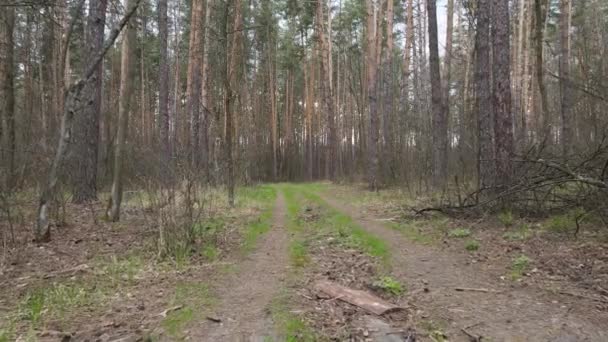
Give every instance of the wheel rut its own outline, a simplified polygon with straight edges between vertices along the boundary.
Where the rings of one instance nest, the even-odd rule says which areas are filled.
[[[558,303],[555,296],[539,289],[529,288],[513,288],[509,284],[489,276],[484,270],[482,265],[466,265],[465,256],[457,255],[433,247],[416,244],[409,241],[397,231],[370,217],[354,206],[344,203],[325,193],[321,193],[321,198],[334,208],[350,216],[367,231],[385,240],[391,249],[391,265],[393,275],[408,285],[409,300],[415,321],[441,321],[444,326],[438,327],[449,336],[451,341],[470,341],[470,337],[463,332],[463,328],[469,333],[496,341],[608,341],[608,333],[606,329],[607,317],[595,317],[578,315],[567,307]],[[499,292],[455,292],[456,287],[493,289]]]
[[[279,340],[270,312],[270,306],[275,295],[282,287],[289,267],[287,251],[289,238],[286,228],[286,204],[283,195],[279,190],[273,215],[273,221],[271,229],[265,234],[261,236],[254,251],[245,260],[240,262],[236,271],[227,275],[218,285],[218,306],[214,311],[214,316],[222,321],[218,323],[207,321],[202,323],[190,336],[190,340],[199,341],[256,341]]]

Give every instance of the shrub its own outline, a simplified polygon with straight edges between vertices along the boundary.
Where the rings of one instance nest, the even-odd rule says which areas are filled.
[[[471,251],[476,251],[479,249],[480,245],[480,243],[476,240],[470,240],[466,243],[465,248],[466,250]]]
[[[379,279],[373,283],[373,286],[382,290],[392,295],[397,296],[401,295],[404,291],[402,284],[398,281],[389,276],[384,276]]]

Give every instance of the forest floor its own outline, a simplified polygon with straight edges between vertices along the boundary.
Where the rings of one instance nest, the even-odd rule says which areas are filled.
[[[395,189],[370,194],[361,187],[316,183],[308,184],[277,184],[243,188],[238,192],[236,208],[227,208],[223,192],[205,189],[204,213],[196,224],[194,248],[174,251],[169,257],[159,258],[155,244],[159,218],[151,209],[145,194],[127,197],[121,222],[113,223],[102,220],[103,204],[85,206],[67,205],[64,225],[55,229],[52,242],[38,246],[28,241],[33,201],[24,194],[16,208],[15,245],[3,250],[0,279],[0,341],[317,341],[321,340],[380,341],[425,341],[564,341],[608,341],[608,234],[591,223],[584,225],[575,239],[566,216],[529,220],[517,218],[507,213],[476,219],[452,219],[440,216],[412,217],[407,209],[425,201]],[[319,291],[317,284],[324,280],[371,293],[405,310],[378,316]]]

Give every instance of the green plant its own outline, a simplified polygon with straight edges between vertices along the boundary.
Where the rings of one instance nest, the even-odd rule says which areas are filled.
[[[511,267],[511,277],[514,281],[515,280],[519,279],[528,268],[532,260],[528,257],[527,256],[522,254],[518,257],[512,260]]]
[[[220,251],[217,247],[211,244],[209,244],[202,248],[202,254],[205,259],[209,261],[214,261],[218,259]]]
[[[453,238],[463,238],[468,237],[471,235],[471,231],[469,229],[461,228],[455,228],[457,229],[453,229],[448,232],[448,237]]]
[[[285,289],[282,289],[280,294],[272,300],[270,311],[274,322],[276,322],[281,333],[285,336],[284,341],[289,342],[312,342],[319,341],[318,337],[301,318],[290,311],[287,304],[290,300],[289,296]]]
[[[83,307],[93,308],[94,305],[102,302],[103,294],[98,290],[87,289],[79,283],[55,283],[49,286],[35,289],[30,291],[21,302],[18,309],[18,316],[30,322],[31,327],[35,328],[41,325],[43,321],[49,318],[56,319],[63,323],[65,315],[75,311],[76,308]]]
[[[169,336],[178,339],[188,323],[201,316],[205,309],[213,305],[213,299],[211,298],[209,289],[206,283],[192,282],[180,283],[176,286],[171,305],[175,309],[168,312],[162,323]]]
[[[528,225],[524,224],[518,229],[514,231],[505,232],[503,235],[504,239],[513,241],[524,240],[528,239],[532,234]]]
[[[43,289],[40,289],[28,294],[23,302],[22,302],[20,311],[23,318],[27,320],[31,321],[32,326],[36,327],[40,322],[45,305],[45,301],[46,297]]]
[[[507,228],[512,226],[514,222],[514,217],[511,211],[505,211],[498,214],[498,220]]]
[[[309,258],[306,246],[302,242],[298,241],[292,241],[289,248],[289,254],[291,262],[294,266],[298,267],[302,267],[308,264]]]
[[[373,283],[373,286],[382,290],[395,296],[399,296],[404,292],[404,288],[400,282],[389,276],[383,276]]]
[[[547,220],[545,224],[546,228],[554,232],[559,233],[565,233],[572,228],[576,224],[571,216],[567,214],[562,214],[564,215],[559,215],[553,216]]]
[[[465,248],[466,250],[471,251],[477,251],[480,247],[480,243],[476,240],[470,240],[466,242]]]

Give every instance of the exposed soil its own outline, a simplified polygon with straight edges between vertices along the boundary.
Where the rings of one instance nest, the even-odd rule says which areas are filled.
[[[554,294],[534,286],[523,286],[500,278],[495,271],[495,266],[477,262],[472,264],[469,255],[448,250],[416,244],[409,241],[400,233],[389,228],[379,221],[362,212],[360,208],[344,203],[326,194],[322,197],[332,206],[351,216],[364,228],[389,243],[391,250],[392,274],[408,284],[408,302],[415,308],[413,313],[416,326],[424,327],[431,333],[440,331],[455,341],[470,341],[472,335],[499,341],[608,341],[608,313],[597,305],[597,301],[568,295]],[[486,289],[490,292],[468,291],[456,292],[459,287],[473,289]]]
[[[318,337],[338,341],[404,341],[415,332],[419,340],[441,340],[443,335],[451,341],[471,341],[471,335],[493,341],[608,341],[608,249],[605,244],[586,239],[583,231],[580,240],[564,239],[558,235],[532,235],[524,240],[512,241],[502,238],[505,229],[488,222],[451,222],[450,227],[471,227],[482,246],[478,251],[468,252],[464,249],[465,239],[439,238],[436,245],[417,244],[384,223],[386,217],[393,217],[397,211],[386,206],[365,210],[327,193],[320,194],[329,205],[350,216],[365,229],[386,242],[390,248],[390,265],[339,242],[328,228],[327,234],[308,231],[301,234],[310,260],[297,274],[295,284],[288,256],[290,234],[286,229],[286,202],[279,190],[271,229],[260,237],[251,253],[240,253],[243,222],[259,215],[258,209],[248,208],[242,212],[228,212],[221,235],[213,237],[219,260],[214,262],[206,260],[202,249],[194,251],[188,265],[181,269],[171,264],[161,264],[155,258],[153,246],[157,232],[153,222],[142,209],[127,206],[120,223],[109,223],[98,219],[103,209],[100,203],[86,207],[69,205],[69,225],[56,228],[54,238],[49,244],[37,245],[25,242],[20,248],[9,250],[0,273],[0,316],[13,311],[33,291],[55,285],[79,286],[89,294],[104,288],[104,301],[77,307],[59,317],[46,317],[36,331],[28,331],[28,319],[18,320],[14,328],[21,341],[33,335],[40,341],[136,341],[151,335],[164,342],[182,339],[196,341],[284,341],[270,311],[273,303],[286,288],[290,293],[286,309],[308,325]],[[329,298],[315,290],[314,285],[318,280],[329,280],[354,289],[365,290],[407,309],[399,315],[378,317],[336,298]],[[163,323],[167,310],[182,310],[188,305],[202,309],[176,336],[167,332]],[[191,303],[174,302],[176,289],[183,284],[208,287],[214,305],[199,302],[193,297]],[[508,272],[513,255],[528,255],[534,262],[518,281],[510,279]],[[325,206],[307,203],[301,207],[299,220],[312,226],[327,213]],[[389,275],[407,286],[402,295],[390,294],[378,288],[375,284],[382,275]],[[129,276],[123,263],[138,262],[135,274]],[[23,227],[16,238],[25,241],[28,234]]]
[[[279,192],[273,216],[273,224],[271,230],[262,236],[256,246],[256,250],[237,266],[237,270],[226,277],[217,284],[219,304],[214,313],[209,317],[221,322],[215,322],[208,320],[190,332],[189,336],[192,341],[251,341],[278,340],[270,312],[270,306],[275,295],[280,290],[288,272],[287,248],[289,237],[285,228],[286,222],[286,206],[283,194]]]

